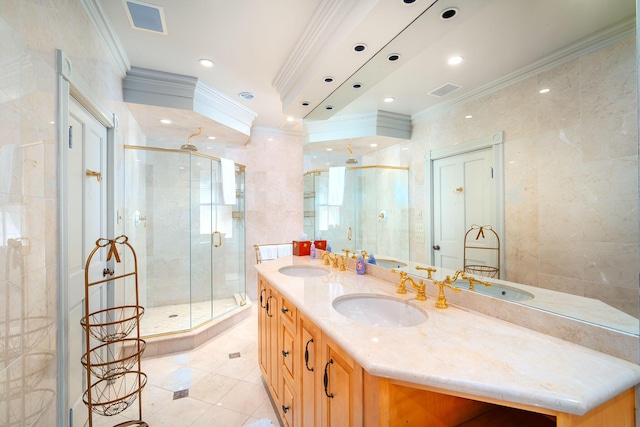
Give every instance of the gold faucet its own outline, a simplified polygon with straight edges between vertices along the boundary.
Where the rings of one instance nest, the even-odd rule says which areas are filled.
[[[340,262],[339,263],[339,271],[346,271],[345,264],[345,256],[341,255],[339,257]],[[335,256],[338,257],[338,255]]]
[[[399,285],[397,291],[398,294],[406,294],[407,292],[405,285],[405,282],[408,281],[415,290],[416,288],[417,294],[416,299],[420,301],[424,301],[427,299],[425,291],[426,286],[421,278],[417,284],[411,279],[406,272],[396,270],[392,268],[391,272],[400,274],[400,280]]]
[[[345,252],[347,258],[348,258],[351,251],[347,249],[342,249],[343,252]]]
[[[337,268],[338,266],[338,255],[336,254],[332,257],[330,252],[326,251],[325,251],[322,256],[321,258],[325,260],[324,266],[325,265],[329,265],[331,260],[332,262],[332,267]]]
[[[457,292],[461,292],[461,289],[456,287],[452,285],[455,281],[458,275],[458,271],[453,279],[448,275],[446,277],[443,281],[440,282],[433,280],[432,281],[433,284],[439,286],[438,298],[435,304],[436,308],[444,309],[448,307],[444,292],[444,288],[445,286]]]
[[[427,267],[416,266],[416,270],[426,270],[428,275],[428,277],[426,277],[430,280],[433,280],[432,276],[432,272],[433,273],[437,271],[435,268]]]
[[[458,270],[455,274],[450,283],[454,283],[457,279],[459,277],[462,279],[469,281],[469,290],[475,290],[475,284],[478,283],[483,285],[487,287],[491,287],[491,284],[487,282],[481,281],[472,277],[466,275],[464,271],[460,270]]]

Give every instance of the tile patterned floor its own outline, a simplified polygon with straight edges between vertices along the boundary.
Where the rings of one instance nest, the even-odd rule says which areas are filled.
[[[270,419],[275,427],[280,425],[263,384],[258,364],[257,341],[257,311],[254,305],[250,317],[207,343],[192,351],[143,359],[142,370],[149,378],[142,394],[143,418],[151,427],[242,427],[266,418]],[[121,414],[111,417],[94,416],[93,423],[94,427],[112,426],[137,417],[137,403]],[[188,397],[173,400],[174,392],[188,389]],[[240,357],[229,357],[230,353],[240,352]]]

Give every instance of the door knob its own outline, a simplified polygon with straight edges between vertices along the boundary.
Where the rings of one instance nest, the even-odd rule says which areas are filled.
[[[440,246],[439,245],[435,245],[431,248],[434,248],[432,249],[438,251],[440,250]]]

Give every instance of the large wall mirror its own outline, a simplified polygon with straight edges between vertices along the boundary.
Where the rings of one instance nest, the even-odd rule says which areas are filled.
[[[361,165],[388,165],[409,168],[409,261],[426,265],[433,263],[433,235],[428,216],[431,211],[430,151],[472,142],[502,131],[504,139],[504,230],[502,234],[505,281],[559,294],[556,302],[539,308],[636,335],[639,327],[638,142],[636,28],[636,6],[634,0],[586,1],[578,5],[572,0],[539,1],[473,1],[473,11],[465,15],[467,2],[432,2],[425,12],[331,95],[327,101],[336,106],[337,115],[381,108],[377,97],[398,95],[417,98],[413,106],[397,113],[411,115],[412,133],[410,140],[371,136],[305,144],[305,171],[341,164],[350,157],[345,148],[349,145]],[[405,64],[391,71],[379,64],[392,52],[402,52],[407,39],[422,43]],[[456,83],[462,88],[440,97],[420,97],[427,92],[423,81]],[[429,21],[437,28],[442,25],[440,13],[448,7],[458,7],[461,21],[436,34],[429,30]],[[438,65],[444,54],[455,46],[467,62],[465,72]],[[363,80],[374,74],[371,88],[353,96],[353,82]],[[310,114],[305,120],[330,120],[320,111]],[[555,25],[556,19],[566,24],[567,32]],[[533,31],[525,21],[533,21],[537,29]],[[433,66],[423,66],[428,57]],[[466,81],[467,72],[476,77]],[[473,53],[482,52],[481,61]],[[423,100],[422,110],[415,104]]]

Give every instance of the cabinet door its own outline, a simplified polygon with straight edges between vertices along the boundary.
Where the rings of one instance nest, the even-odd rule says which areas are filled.
[[[363,377],[362,368],[349,356],[323,333],[322,340],[323,377],[322,386],[322,417],[325,425],[335,427],[354,426],[361,426],[363,422],[362,397]]]
[[[279,351],[278,336],[279,294],[273,289],[269,283],[261,278],[259,278],[259,291],[258,300],[259,304],[258,321],[258,330],[259,364],[262,374],[276,404],[280,403],[278,397],[282,386],[282,382],[279,365],[280,360],[275,352]]]
[[[298,385],[299,397],[299,401],[297,414],[300,418],[299,425],[304,426],[313,427],[321,425],[321,400],[323,393],[321,386],[322,382],[321,376],[322,372],[322,368],[320,360],[321,352],[320,334],[316,326],[303,315],[299,313],[299,340],[300,349],[298,353],[299,357],[298,370],[299,381]]]
[[[279,293],[269,285],[265,311],[266,309],[266,316],[268,347],[267,346],[268,378],[267,382],[269,386],[272,396],[277,405],[280,401],[280,392],[282,388],[282,378],[280,358],[278,354],[280,346],[279,339],[279,324],[280,302],[280,297]]]
[[[268,331],[267,320],[266,303],[268,295],[267,282],[260,278],[258,285],[258,293],[259,291],[258,300],[258,343],[259,365],[263,376],[266,381],[268,378],[268,357],[269,353],[268,348]]]

